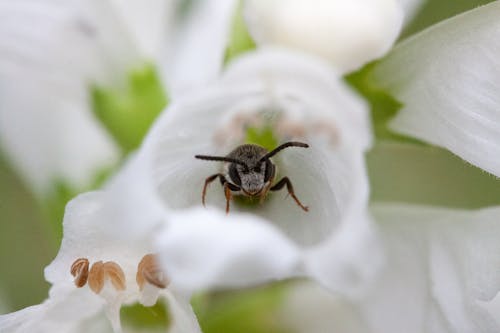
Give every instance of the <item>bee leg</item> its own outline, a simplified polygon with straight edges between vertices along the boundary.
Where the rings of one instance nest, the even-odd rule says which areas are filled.
[[[204,207],[205,205],[205,198],[207,189],[209,184],[214,181],[218,176],[220,180],[222,185],[223,185],[227,182],[223,174],[220,173],[209,176],[210,177],[206,178],[202,192],[202,203]]]
[[[224,186],[224,192],[226,199],[226,214],[230,213],[229,212],[230,206],[231,197],[232,199],[231,189],[229,185],[229,183],[225,183]]]
[[[303,205],[296,196],[294,192],[293,186],[291,182],[288,177],[283,177],[280,181],[270,188],[271,191],[278,191],[280,190],[286,185],[288,192],[288,194],[292,196],[292,197],[295,201],[303,210],[307,212],[309,210],[308,207]]]

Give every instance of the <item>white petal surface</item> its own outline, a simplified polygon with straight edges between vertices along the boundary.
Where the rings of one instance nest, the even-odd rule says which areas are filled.
[[[136,66],[143,66],[144,62],[157,60],[166,45],[174,2],[158,0],[148,2],[147,7],[139,0],[118,1],[98,0],[81,1],[35,0],[8,1],[0,0],[0,143],[24,176],[37,192],[46,192],[55,181],[61,181],[80,190],[88,187],[98,172],[115,165],[119,157],[118,147],[92,114],[89,95],[91,85],[98,83],[107,87],[123,85],[124,77]]]
[[[166,59],[164,69],[164,76],[169,85],[169,92],[174,99],[190,90],[210,83],[218,77],[222,69],[231,26],[231,21],[234,14],[236,2],[235,0],[206,0],[191,3],[192,8],[186,18],[178,25],[175,39]]]
[[[110,2],[123,22],[128,33],[133,39],[136,46],[141,54],[147,58],[154,61],[160,60],[164,47],[168,44],[174,19],[175,9],[178,0],[149,0],[146,2],[139,0],[104,0]]]
[[[323,288],[319,285],[308,281],[295,283],[289,287],[286,297],[283,301],[282,307],[279,313],[279,317],[283,323],[288,332],[305,333],[319,333],[334,332],[357,333],[368,333],[370,332],[364,324],[359,312],[357,308],[329,290]]]
[[[29,307],[16,312],[0,316],[0,332],[13,333],[25,333],[29,332],[38,333],[43,333],[56,332],[67,333],[88,332],[89,325],[95,329],[95,324],[99,325],[99,332],[111,332],[111,327],[108,323],[97,320],[98,315],[103,307],[103,300],[82,290],[78,290],[74,289],[71,293],[68,289],[66,294],[62,295],[57,299],[50,299],[41,304]]]
[[[60,250],[56,258],[45,270],[45,278],[54,285],[63,282],[73,283],[73,278],[70,273],[70,267],[77,258],[86,258],[92,263],[100,260],[105,261],[115,261],[124,269],[125,275],[135,282],[135,275],[138,263],[145,254],[152,253],[152,246],[146,237],[136,240],[133,244],[123,242],[119,237],[111,238],[107,232],[106,226],[108,215],[103,214],[102,203],[106,193],[102,191],[82,194],[68,204],[66,210],[63,224],[64,228],[64,234]]]
[[[381,250],[382,246],[379,241],[379,236],[366,212],[356,210],[353,215],[348,217],[337,231],[325,242],[307,250],[306,254],[305,267],[307,273],[330,290],[347,297],[360,299],[373,282],[380,270],[385,258]]]
[[[177,213],[169,217],[169,224],[159,236],[156,243],[159,250],[164,269],[172,279],[173,284],[187,291],[200,290],[222,287],[240,287],[264,282],[289,276],[297,272],[300,256],[297,248],[276,229],[265,221],[250,215],[234,214],[227,216],[218,211],[198,208],[182,213]]]
[[[168,329],[167,333],[201,333],[201,330],[194,312],[189,302],[189,298],[186,298],[182,295],[177,295],[167,290],[165,296],[168,302],[168,307],[172,322]]]
[[[252,37],[261,45],[277,45],[284,46],[313,53],[323,57],[333,64],[336,68],[343,72],[347,72],[357,69],[367,62],[383,55],[391,46],[399,34],[403,19],[403,12],[398,1],[389,0],[317,0],[313,1],[297,0],[246,0],[245,5],[245,17]]]
[[[106,65],[98,61],[100,49],[94,23],[84,18],[84,12],[77,12],[77,2],[43,1],[0,1],[0,136],[2,148],[9,154],[20,171],[38,192],[44,192],[55,180],[63,180],[80,189],[91,182],[97,171],[113,165],[118,158],[117,148],[92,115],[88,103],[89,76],[96,81],[104,76]],[[120,46],[120,37],[110,47]],[[107,22],[111,26],[112,19],[111,15]]]
[[[101,220],[106,222],[103,227],[107,237],[117,239],[121,241],[135,241],[149,235],[165,221],[165,214],[163,202],[157,195],[152,179],[149,175],[151,171],[150,160],[141,156],[144,152],[144,150],[130,156],[122,168],[108,183],[105,188],[102,198]]]
[[[359,303],[363,316],[374,332],[432,332],[498,332],[500,328],[495,323],[492,316],[483,308],[483,304],[491,301],[500,290],[500,225],[498,221],[500,211],[499,207],[470,212],[424,207],[377,205],[374,209],[375,216],[381,227],[383,241],[386,246],[387,263],[371,293]]]
[[[497,90],[500,85],[500,42],[500,2],[496,1],[488,5],[475,9],[443,22],[413,37],[396,47],[389,56],[377,68],[375,74],[378,81],[405,105],[392,122],[391,127],[397,131],[446,148],[471,163],[499,177],[500,175],[500,97]]]

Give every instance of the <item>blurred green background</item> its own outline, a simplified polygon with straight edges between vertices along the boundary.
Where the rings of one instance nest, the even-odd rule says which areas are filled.
[[[492,176],[466,163],[450,153],[438,148],[417,144],[379,141],[368,155],[368,163],[372,189],[372,200],[381,201],[398,201],[468,208],[477,208],[500,203],[500,181]],[[43,269],[54,257],[57,252],[59,242],[51,231],[47,215],[22,181],[16,174],[15,169],[8,161],[5,155],[0,154],[0,312],[13,311],[42,301],[46,298],[49,285],[44,280]],[[427,2],[420,12],[404,31],[402,36],[406,37],[440,20],[491,1],[455,0],[433,0]],[[223,325],[225,319],[209,320],[211,313],[203,313],[202,321],[209,321],[210,331],[217,331],[218,325]],[[226,305],[219,302],[215,308],[220,313],[224,313],[224,307],[236,308],[233,300]],[[228,316],[237,318],[241,314],[234,311],[228,311]]]

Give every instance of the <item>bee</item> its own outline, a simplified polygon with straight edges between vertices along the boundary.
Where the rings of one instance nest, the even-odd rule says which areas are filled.
[[[309,144],[298,142],[287,142],[270,151],[256,144],[244,144],[237,147],[226,156],[195,155],[195,158],[210,161],[220,161],[224,162],[223,173],[219,173],[209,176],[205,181],[202,192],[202,204],[205,205],[205,200],[207,188],[218,177],[223,188],[226,200],[226,213],[229,213],[230,203],[233,195],[242,195],[248,197],[260,197],[261,204],[269,191],[279,191],[286,185],[289,195],[293,198],[297,205],[307,212],[309,207],[303,205],[295,195],[293,186],[289,178],[285,176],[275,184],[273,185],[274,178],[276,173],[276,166],[271,160],[272,157],[282,150],[289,147],[297,147],[308,148]]]

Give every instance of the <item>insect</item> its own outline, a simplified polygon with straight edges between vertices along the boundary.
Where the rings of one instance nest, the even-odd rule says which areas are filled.
[[[218,178],[223,188],[226,200],[226,213],[229,213],[230,203],[233,195],[241,195],[249,197],[260,197],[260,202],[262,202],[269,191],[279,191],[286,185],[289,194],[302,209],[307,212],[309,207],[303,205],[295,195],[293,185],[288,177],[284,177],[273,185],[273,181],[276,173],[276,167],[271,160],[272,157],[282,150],[289,147],[297,147],[308,148],[309,144],[298,142],[287,142],[270,151],[258,145],[252,144],[244,144],[237,147],[226,156],[195,155],[195,158],[203,160],[224,162],[223,173],[219,173],[209,176],[205,181],[202,192],[202,202],[204,206],[207,188],[209,184]]]

